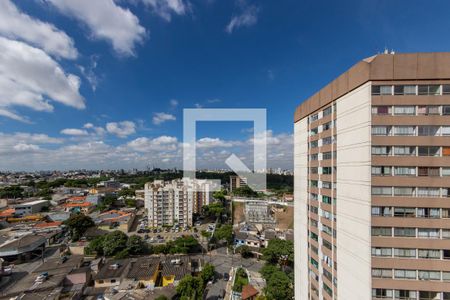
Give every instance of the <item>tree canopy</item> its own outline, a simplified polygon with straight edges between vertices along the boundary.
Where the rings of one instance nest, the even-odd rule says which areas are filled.
[[[75,241],[79,240],[86,231],[89,228],[95,226],[94,222],[90,217],[83,214],[73,214],[66,220],[64,224],[69,228],[70,236],[71,234],[71,239]]]
[[[272,264],[287,265],[293,265],[294,257],[294,247],[292,241],[278,239],[270,240],[268,246],[263,251],[263,259],[267,261]]]

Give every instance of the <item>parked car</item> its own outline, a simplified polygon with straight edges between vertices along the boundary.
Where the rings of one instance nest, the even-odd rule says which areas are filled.
[[[44,272],[42,273],[36,277],[35,282],[37,283],[41,283],[48,279],[48,272]]]
[[[223,279],[226,281],[229,281],[230,278],[228,273],[224,273],[223,275]]]

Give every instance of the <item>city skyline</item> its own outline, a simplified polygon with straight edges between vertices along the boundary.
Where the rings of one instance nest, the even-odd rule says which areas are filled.
[[[269,1],[123,1],[101,0],[94,5],[86,1],[51,1],[21,2],[8,0],[1,3],[0,42],[1,51],[0,60],[0,154],[7,158],[0,166],[0,170],[143,169],[148,165],[164,168],[181,167],[182,125],[183,108],[266,108],[268,129],[268,168],[293,169],[292,109],[316,90],[362,58],[384,51],[385,47],[401,52],[430,51],[445,51],[450,44],[440,37],[439,43],[432,43],[446,31],[445,17],[439,18],[449,5],[443,2],[436,4],[433,14],[419,5],[407,9],[399,18],[395,13],[402,3],[389,4],[366,1],[350,1],[344,4],[300,3],[292,0],[274,4]],[[243,122],[237,124],[208,122],[199,126],[198,168],[225,168],[223,161],[232,153],[236,153],[244,162],[251,164],[252,151],[251,124]],[[421,36],[420,43],[411,38],[411,32]],[[423,23],[407,22],[420,16]],[[356,46],[351,38],[356,37],[360,42]],[[108,22],[112,15],[118,22]],[[382,9],[386,14],[373,14]],[[319,35],[333,38],[317,39]]]

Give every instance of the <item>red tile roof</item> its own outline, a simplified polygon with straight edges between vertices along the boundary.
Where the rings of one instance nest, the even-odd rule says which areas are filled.
[[[241,296],[243,300],[250,299],[253,297],[257,296],[259,293],[259,291],[255,289],[252,285],[248,284],[244,286],[243,285],[242,292]]]
[[[13,208],[9,209],[7,209],[0,212],[0,217],[10,217],[14,215],[15,211],[15,209]]]
[[[37,224],[33,227],[37,228],[41,228],[56,227],[60,226],[63,223],[59,221],[55,221],[57,222],[46,222]]]
[[[63,207],[88,207],[92,205],[92,203],[88,202],[83,202],[79,203],[69,203],[63,204]]]

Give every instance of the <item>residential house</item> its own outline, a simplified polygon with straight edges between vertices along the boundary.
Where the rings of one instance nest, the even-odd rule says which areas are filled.
[[[192,271],[189,256],[175,255],[177,256],[167,256],[161,259],[161,268],[162,286],[164,287],[170,285],[176,286],[183,277],[187,275],[191,275]]]
[[[122,280],[128,273],[130,265],[131,259],[126,259],[116,260],[112,259],[107,261],[100,269],[98,273],[94,276],[94,284],[95,288],[101,288],[119,286]]]
[[[130,211],[112,210],[100,214],[96,217],[95,221],[99,229],[110,231],[115,230],[119,230],[125,233],[128,233],[134,221],[135,217],[135,213]]]
[[[130,269],[126,277],[129,279],[133,279],[138,281],[142,285],[147,288],[153,289],[155,287],[156,283],[160,270],[161,266],[159,257],[142,257],[130,263]]]

